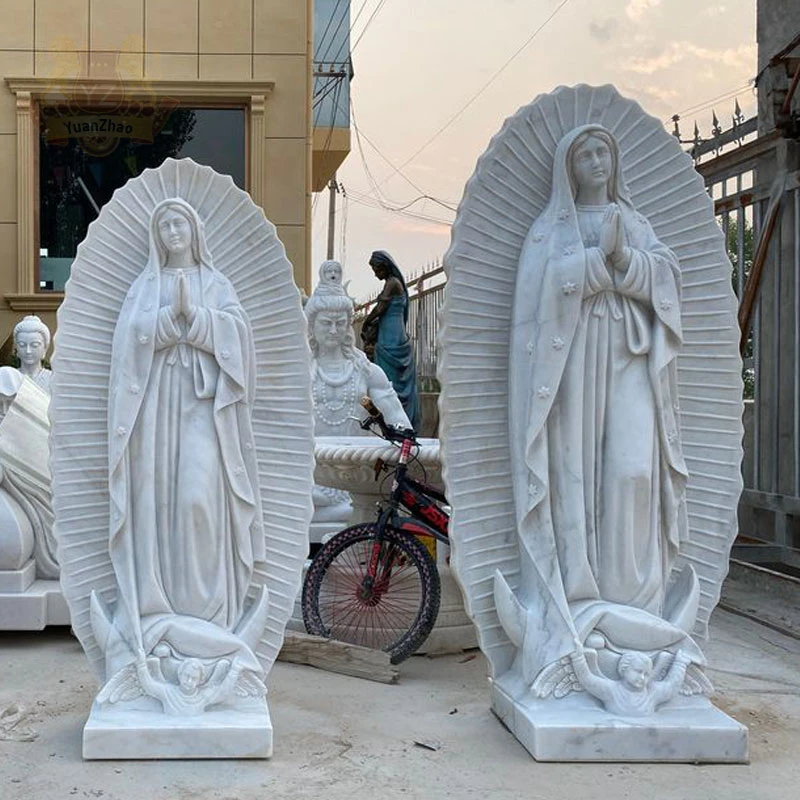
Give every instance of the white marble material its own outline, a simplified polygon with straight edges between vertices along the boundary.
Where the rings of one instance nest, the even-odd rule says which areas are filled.
[[[363,396],[369,396],[382,413],[388,425],[399,428],[411,428],[410,424],[397,395],[382,369],[368,360],[362,351],[356,348],[353,327],[354,306],[343,285],[341,264],[334,261],[326,261],[321,265],[319,282],[305,306],[312,357],[312,384],[314,403],[315,436],[362,436],[371,434],[361,429],[359,423],[366,415],[359,403]]]
[[[320,265],[318,284],[305,306],[312,357],[312,383],[315,437],[346,436],[355,437],[372,435],[360,428],[359,423],[366,415],[359,402],[367,395],[381,411],[388,424],[400,428],[410,428],[410,423],[394,390],[382,369],[368,360],[356,347],[353,326],[354,304],[346,292],[341,263],[329,259]],[[317,483],[314,488],[315,511],[310,536],[312,542],[320,542],[323,535],[346,528],[355,518],[347,489]]]
[[[252,708],[240,707],[233,709],[217,707],[198,717],[177,717],[146,711],[128,711],[124,713],[94,707],[83,733],[83,755],[86,760],[154,759],[268,758],[272,756],[273,730],[269,713],[263,703],[256,703]]]
[[[51,372],[42,365],[52,338],[47,327],[37,316],[26,316],[14,328],[15,351],[20,360],[20,368],[0,367],[0,630],[40,630],[49,625],[69,625],[68,610],[60,590],[56,540],[54,535],[48,436],[50,427],[48,413]]]
[[[54,532],[49,457],[49,424],[48,413],[51,373],[42,363],[51,341],[49,329],[37,316],[27,316],[14,327],[14,347],[20,362],[20,368],[0,367],[0,569],[13,569],[17,566],[7,560],[12,551],[24,560],[31,554],[36,562],[37,577],[45,579],[57,579],[59,575]],[[16,552],[27,549],[28,541],[32,546],[31,552]]]
[[[520,741],[537,760],[555,762],[655,762],[728,763],[746,763],[748,759],[748,729],[714,707],[704,698],[693,697],[681,699],[663,707],[658,714],[646,717],[612,715],[588,698],[575,694],[561,700],[521,700],[496,682],[491,689],[492,709],[499,719]]]
[[[0,570],[0,593],[8,593],[17,594],[23,592],[31,586],[35,579],[36,569],[35,562],[31,557],[20,569],[12,569]]]
[[[0,591],[0,630],[19,631],[39,631],[48,626],[67,626],[71,624],[69,609],[62,593],[60,584],[58,580],[36,579],[29,583],[30,571],[20,583],[26,587],[20,591],[14,591],[19,586],[14,586],[11,591]]]
[[[480,160],[459,209],[445,266],[449,278],[442,322],[441,415],[445,479],[454,512],[451,527],[454,565],[497,686],[513,685],[514,714],[497,712],[536,757],[555,750],[549,731],[561,708],[593,709],[587,748],[566,748],[576,761],[589,752],[646,761],[647,751],[623,745],[615,720],[619,714],[658,727],[662,718],[690,732],[698,709],[720,721],[705,696],[711,691],[698,641],[706,634],[708,618],[718,598],[736,528],[735,510],[741,487],[741,365],[730,266],[708,196],[689,159],[659,123],[610,87],[581,86],[541,96],[508,120]],[[709,739],[696,759],[734,760],[746,757],[746,747],[715,748]],[[651,760],[695,760],[690,747],[677,749],[674,759],[653,745]]]
[[[102,682],[83,738],[86,758],[268,756],[272,749],[265,685],[299,586],[307,546],[313,456],[308,349],[300,301],[283,248],[262,212],[231,180],[193,162],[171,160],[127,183],[102,210],[78,251],[59,316],[58,349],[54,360],[52,466],[63,583],[75,630]],[[85,341],[97,343],[88,359]]]

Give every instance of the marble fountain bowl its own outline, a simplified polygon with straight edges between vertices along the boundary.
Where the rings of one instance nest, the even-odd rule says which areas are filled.
[[[379,459],[390,465],[397,464],[399,457],[400,448],[377,437],[320,437],[315,438],[315,483],[346,491],[354,496],[354,510],[360,507],[357,503],[362,495],[369,498],[370,512],[368,517],[353,516],[351,524],[375,520],[375,504],[390,488],[381,484],[387,473],[381,473],[376,482],[375,465]],[[419,447],[416,453],[416,459],[410,466],[410,474],[414,477],[425,481],[439,490],[443,489],[441,470],[439,439],[419,439]]]
[[[342,520],[341,527],[375,521],[377,504],[383,501],[390,490],[390,479],[384,471],[375,478],[375,465],[380,458],[387,464],[396,464],[399,458],[399,448],[376,437],[320,437],[315,438],[315,483],[349,492],[352,500],[352,511],[348,520]],[[453,652],[478,647],[473,624],[466,614],[460,589],[449,567],[449,547],[436,542],[436,559],[441,581],[441,604],[436,624],[430,635],[418,652],[431,654]],[[410,474],[443,492],[439,439],[420,438],[415,460],[410,466]],[[302,615],[297,606],[291,626],[303,630]]]

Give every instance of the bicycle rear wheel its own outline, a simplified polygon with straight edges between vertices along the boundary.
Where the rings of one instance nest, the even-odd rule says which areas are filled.
[[[303,619],[309,633],[384,651],[390,654],[390,662],[395,665],[410,656],[429,635],[438,614],[440,599],[440,582],[436,566],[421,543],[411,535],[387,526],[380,549],[374,581],[369,578],[368,569],[377,537],[377,525],[372,523],[351,527],[337,534],[322,547],[314,558],[305,579],[302,598]]]

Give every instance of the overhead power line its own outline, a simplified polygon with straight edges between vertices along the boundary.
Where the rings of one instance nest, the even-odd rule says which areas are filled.
[[[336,0],[336,3],[318,44],[318,49],[315,55],[315,61],[320,62],[324,62],[328,59],[324,58],[328,53],[336,40],[336,36],[343,22],[349,11],[349,1],[345,3],[337,25],[332,34],[324,51],[323,46],[326,37],[336,16],[338,10],[342,0]]]
[[[489,79],[466,103],[421,146],[408,158],[388,176],[382,180],[380,185],[384,184],[398,172],[414,160],[457,120],[461,117],[464,113],[499,77],[516,58],[531,44],[536,37],[567,4],[570,0],[562,0],[546,19],[538,26],[528,38],[502,65]]]
[[[452,212],[456,210],[453,204],[449,204],[427,193],[417,184],[401,172],[399,173],[420,195],[412,200],[402,203],[394,203],[385,197],[368,164],[362,143],[362,137],[373,147],[380,156],[393,169],[394,165],[366,135],[359,127],[358,124],[353,101],[351,96],[351,121],[355,133],[357,148],[370,189],[369,193],[365,196],[373,195],[378,204],[385,210],[393,212],[400,212],[405,211],[419,201],[430,200]],[[431,221],[445,222],[439,219],[431,217]]]
[[[711,107],[713,104],[726,101],[738,96],[746,90],[752,88],[752,84],[749,82],[735,89],[732,89],[719,95],[679,111],[675,113],[681,116],[685,114],[693,114]],[[672,123],[672,116],[663,122],[666,126]]]

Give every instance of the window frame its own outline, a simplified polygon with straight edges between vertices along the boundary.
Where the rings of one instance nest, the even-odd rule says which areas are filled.
[[[5,299],[12,310],[26,312],[49,311],[57,309],[64,297],[63,292],[39,290],[39,183],[40,107],[62,105],[76,96],[102,98],[102,102],[93,103],[92,108],[132,99],[152,103],[161,98],[169,98],[180,105],[208,108],[236,107],[245,109],[245,179],[248,190],[256,204],[263,205],[263,178],[265,167],[266,100],[274,88],[274,81],[131,80],[79,78],[78,79],[28,78],[6,78],[7,84],[16,97],[17,129],[17,292],[5,294]]]

